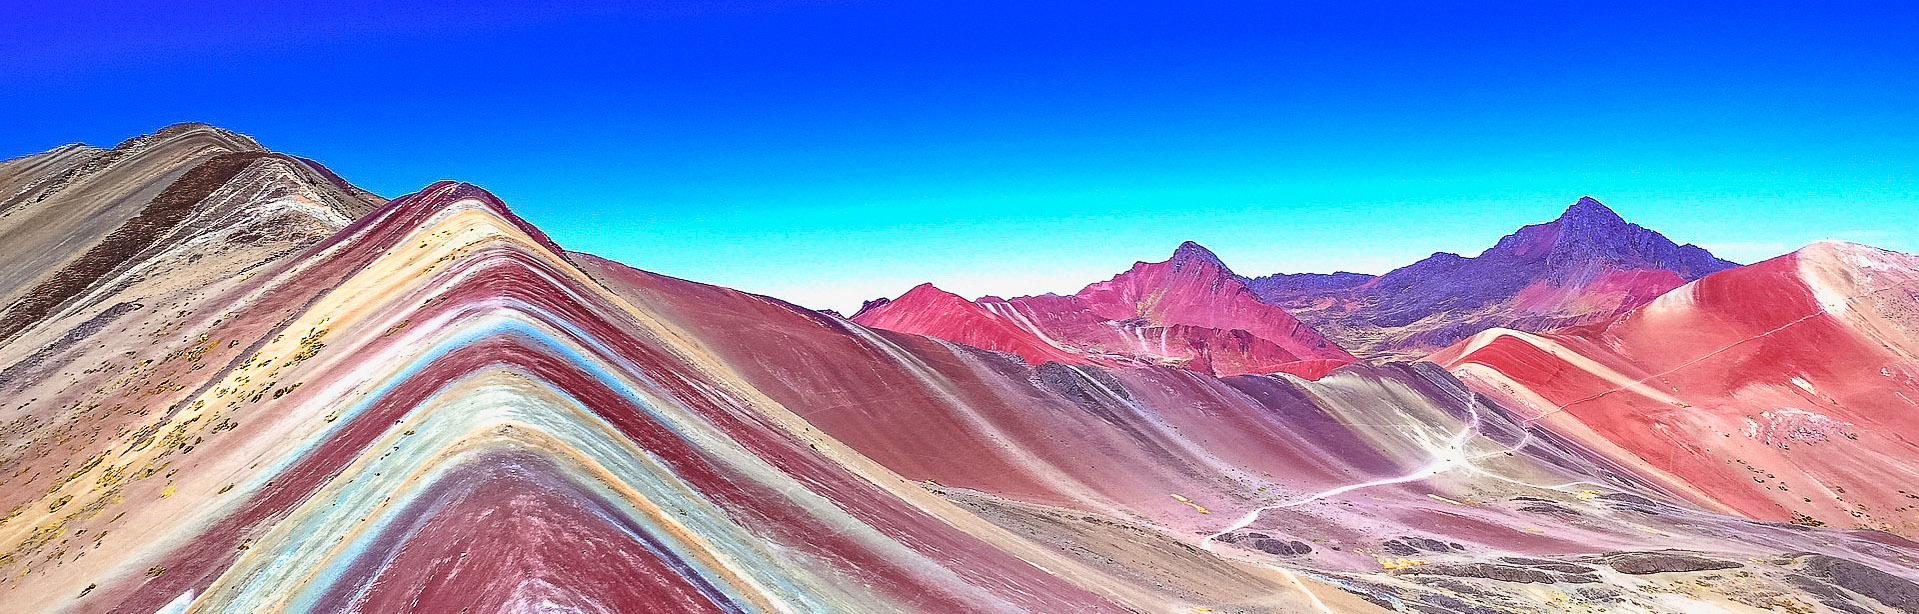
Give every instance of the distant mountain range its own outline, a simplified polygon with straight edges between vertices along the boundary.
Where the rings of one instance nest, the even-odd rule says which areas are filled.
[[[1214,375],[1287,372],[1311,377],[1355,358],[1412,360],[1492,327],[1539,331],[1614,317],[1698,277],[1736,266],[1694,245],[1678,245],[1658,233],[1626,221],[1595,199],[1581,198],[1554,221],[1523,227],[1473,258],[1443,252],[1380,276],[1352,273],[1271,275],[1252,279],[1235,273],[1212,252],[1188,240],[1166,262],[1142,263],[1108,281],[1090,285],[1071,296],[985,297],[975,303],[925,284],[896,299],[870,301],[852,318],[863,325],[926,335],[1020,355],[1030,362],[1057,361],[1072,364],[1172,364]]]
[[[1552,222],[1523,227],[1473,258],[1444,252],[1376,277],[1350,273],[1264,276],[1247,281],[1265,301],[1281,306],[1358,356],[1379,359],[1415,359],[1485,329],[1499,327],[1538,331],[1608,318],[1645,303],[1681,284],[1737,265],[1694,245],[1679,245],[1654,231],[1628,222],[1594,198],[1583,197]]]
[[[971,302],[926,283],[895,299],[872,301],[851,317],[854,322],[871,327],[926,335],[1015,354],[1033,364],[1048,362],[1111,366],[1164,364],[1215,375],[1285,372],[1315,378],[1334,367],[1354,361],[1354,357],[1268,300],[1262,299],[1211,252],[1193,242],[1185,242],[1165,262],[1141,263],[1107,281],[1091,284],[1069,297],[1051,294],[1004,299],[990,296]]]

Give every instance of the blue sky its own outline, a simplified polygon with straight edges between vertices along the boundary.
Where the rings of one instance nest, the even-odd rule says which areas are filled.
[[[867,2],[462,3],[459,7],[182,2],[156,7],[30,1],[11,3],[9,37],[0,38],[0,157],[24,155],[73,141],[105,145],[179,121],[204,121],[254,136],[271,148],[320,160],[353,182],[390,197],[448,178],[484,185],[563,244],[650,270],[843,310],[928,280],[965,295],[1068,292],[1197,239],[1243,274],[1344,270],[1379,273],[1438,251],[1474,253],[1521,224],[1548,220],[1581,195],[1594,195],[1632,220],[1746,263],[1828,237],[1919,251],[1919,111],[1919,8],[1897,3],[1797,6],[1763,3],[1575,3]]]

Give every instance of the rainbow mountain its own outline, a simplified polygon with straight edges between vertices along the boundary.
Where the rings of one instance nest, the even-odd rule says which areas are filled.
[[[389,201],[357,189],[311,161],[270,153],[251,140],[203,125],[181,125],[107,149],[69,147],[0,163],[0,227],[5,336],[0,342],[0,612],[1521,612],[1919,611],[1913,544],[1899,527],[1853,528],[1828,509],[1796,523],[1767,508],[1729,502],[1633,447],[1543,416],[1538,404],[1575,392],[1485,386],[1543,386],[1487,352],[1509,346],[1493,332],[1434,363],[1348,363],[1316,376],[1210,372],[1153,362],[1041,361],[928,336],[888,331],[765,297],[650,273],[562,248],[479,187],[446,181]],[[1878,496],[1900,484],[1853,484]]]

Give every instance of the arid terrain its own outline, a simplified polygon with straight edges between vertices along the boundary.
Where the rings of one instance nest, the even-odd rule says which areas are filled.
[[[211,126],[185,123],[105,149],[71,145],[0,165],[0,613],[507,612],[1148,612],[1152,613],[1919,612],[1919,294],[1919,258],[1860,245],[1825,242],[1743,267],[1625,221],[1596,201],[1581,198],[1557,221],[1525,227],[1475,258],[1444,254],[1387,274],[1244,277],[1197,243],[1066,295],[966,299],[926,285],[846,317],[566,250],[478,186],[445,181],[387,201],[320,167]]]

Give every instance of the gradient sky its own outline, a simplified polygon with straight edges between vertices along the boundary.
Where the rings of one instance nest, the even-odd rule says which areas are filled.
[[[1162,2],[866,2],[460,3],[458,7],[394,8],[381,3],[169,2],[162,7],[14,0],[0,45],[0,158],[77,142],[106,146],[178,121],[203,121],[253,136],[270,148],[316,159],[362,187],[393,197],[445,178],[483,185],[564,245],[654,271],[843,310],[928,280],[964,295],[1069,292],[1196,239],[1244,274],[1344,270],[1379,273],[1439,251],[1475,253],[1521,224],[1549,220],[1581,195],[1594,195],[1634,221],[1747,263],[1826,237],[1919,251],[1919,36],[1919,5],[1847,3]]]

